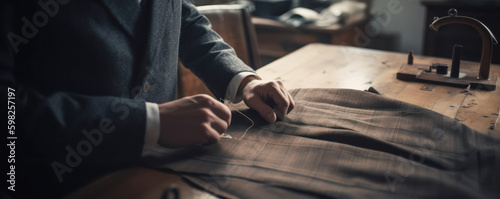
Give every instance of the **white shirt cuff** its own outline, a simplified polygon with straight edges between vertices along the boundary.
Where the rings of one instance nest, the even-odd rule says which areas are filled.
[[[242,96],[237,96],[238,89],[243,79],[251,75],[255,76],[259,79],[261,79],[256,73],[252,72],[240,72],[234,76],[227,87],[225,96],[225,100],[227,100],[233,103],[238,103],[242,100]]]
[[[144,147],[148,146],[152,146],[157,144],[159,139],[160,129],[160,116],[158,104],[154,103],[146,102],[146,127],[144,143]]]
[[[155,103],[146,102],[146,127],[145,132],[144,147],[156,145],[158,143],[160,131],[160,119],[159,108],[157,104]],[[230,101],[233,103],[237,103],[241,101],[241,96],[236,96],[239,87],[243,79],[248,76],[253,75],[260,79],[260,78],[256,73],[250,72],[242,72],[235,75],[230,82],[227,88],[226,92],[225,99]]]

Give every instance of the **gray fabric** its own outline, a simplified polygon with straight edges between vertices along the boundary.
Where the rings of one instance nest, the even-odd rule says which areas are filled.
[[[227,133],[234,139],[222,139],[219,144],[179,149],[168,149],[160,147],[150,148],[144,161],[153,168],[174,170],[189,180],[214,193],[232,197],[247,198],[449,198],[498,198],[500,194],[500,140],[474,131],[451,118],[423,108],[363,91],[324,89],[299,89],[291,92],[297,103],[296,109],[283,121],[268,126],[254,111],[243,111],[257,123],[243,138],[239,140],[250,122],[237,113],[233,113],[233,121]]]

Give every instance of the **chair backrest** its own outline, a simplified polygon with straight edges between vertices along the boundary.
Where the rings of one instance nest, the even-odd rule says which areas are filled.
[[[209,19],[212,25],[212,29],[220,35],[224,40],[227,43],[235,49],[237,56],[241,59],[248,65],[257,70],[261,66],[260,59],[258,52],[257,39],[254,26],[251,21],[251,15],[247,5],[237,4],[228,4],[226,5],[210,5],[197,7],[198,11]]]
[[[254,26],[251,22],[251,15],[248,6],[236,4],[230,4],[228,5],[218,5],[198,6],[197,8],[199,12],[207,17],[212,25],[212,29],[220,35],[224,40],[227,43],[234,48],[237,55],[242,61],[254,69],[257,69],[261,67],[260,58],[258,52],[257,40]],[[214,96],[203,83],[200,79],[199,79],[181,64],[179,64],[179,71],[178,98],[198,94],[207,94]]]

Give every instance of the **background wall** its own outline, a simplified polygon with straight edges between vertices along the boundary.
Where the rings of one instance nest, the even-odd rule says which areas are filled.
[[[365,36],[370,40],[367,42],[361,42],[363,47],[393,51],[406,52],[412,49],[415,53],[422,54],[423,50],[424,30],[425,10],[424,6],[421,5],[420,0],[371,0],[371,13],[375,16],[379,16],[378,20],[375,20],[370,27],[359,27],[363,32],[365,28],[371,29],[367,32],[373,33]],[[237,0],[190,0],[197,5],[228,3]],[[392,12],[394,7],[403,9],[400,12]],[[340,0],[329,0],[335,2]],[[301,0],[305,2],[309,0]]]
[[[371,14],[375,16],[375,21],[379,21],[384,23],[378,23],[381,28],[380,34],[373,37],[373,42],[366,47],[380,49],[403,52],[406,53],[411,50],[418,54],[423,54],[424,28],[427,28],[427,24],[425,24],[425,7],[421,5],[420,0],[372,0]],[[386,15],[391,16],[386,19]],[[395,7],[398,9],[391,9]],[[395,11],[397,12],[391,12],[391,10]],[[370,32],[375,32],[374,30]]]
[[[357,47],[364,47],[376,49],[406,53],[411,50],[420,55],[424,54],[424,47],[425,31],[429,29],[426,20],[426,8],[420,3],[424,0],[371,0],[369,12],[375,17],[366,25],[356,27],[357,38],[355,42]],[[460,4],[465,5],[459,12],[463,14],[468,10],[474,10],[469,6],[476,6],[477,9],[492,9],[498,14],[496,10],[500,5],[500,0],[425,0],[428,2],[450,2],[458,5]],[[244,1],[242,0],[191,0],[198,5],[227,3],[235,1]],[[480,11],[470,15],[481,20],[491,18],[490,14]],[[493,32],[498,35],[500,31],[493,31],[500,28],[497,22],[491,22],[487,24]],[[341,0],[314,0],[318,2],[337,2]],[[494,52],[500,52],[500,45],[494,47]],[[473,59],[468,59],[474,61],[479,61],[480,54]],[[477,49],[473,48],[467,49],[480,52],[480,45]],[[451,41],[457,43],[463,42],[463,35],[458,41]],[[441,17],[448,14],[445,12],[436,17]],[[480,39],[473,31],[474,38]],[[303,2],[309,2],[313,0],[299,0]],[[496,7],[488,6],[492,4],[496,5]],[[453,47],[447,47],[448,51]],[[433,55],[436,56],[444,56],[442,55]],[[479,44],[481,42],[473,42]]]
[[[448,8],[457,8],[460,15],[473,17],[485,23],[494,34],[500,34],[500,25],[498,21],[500,5],[500,0],[425,0],[430,7],[429,11],[421,4],[422,0],[372,0],[372,4],[371,12],[375,17],[374,21],[381,21],[387,23],[378,23],[370,22],[373,24],[382,24],[380,34],[373,38],[373,42],[365,47],[371,48],[402,52],[405,53],[413,49],[415,53],[450,58],[452,53],[453,44],[459,44],[463,46],[462,55],[462,59],[479,62],[481,57],[482,47],[481,38],[477,32],[471,27],[460,24],[455,24],[444,27],[438,32],[429,29],[426,18],[430,21],[433,17],[439,17],[446,16]],[[493,63],[500,63],[500,45],[493,46]],[[424,46],[425,34],[427,30],[427,36],[431,36],[427,48]],[[366,33],[376,32],[367,28]],[[430,13],[428,17],[426,13]],[[389,17],[385,16],[389,13]]]

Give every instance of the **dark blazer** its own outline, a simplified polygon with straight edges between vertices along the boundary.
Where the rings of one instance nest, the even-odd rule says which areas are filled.
[[[227,84],[236,73],[253,70],[237,58],[231,47],[224,43],[218,35],[211,30],[208,20],[197,12],[194,6],[182,0],[147,0],[141,8],[136,0],[1,0],[0,79],[4,97],[8,86],[16,90],[16,113],[17,159],[15,164],[17,173],[16,193],[34,189],[29,193],[44,194],[65,194],[105,173],[139,164],[144,140],[146,116],[145,101],[160,103],[175,100],[177,81],[177,64],[179,59],[191,70],[203,80],[218,98],[224,97]]]

